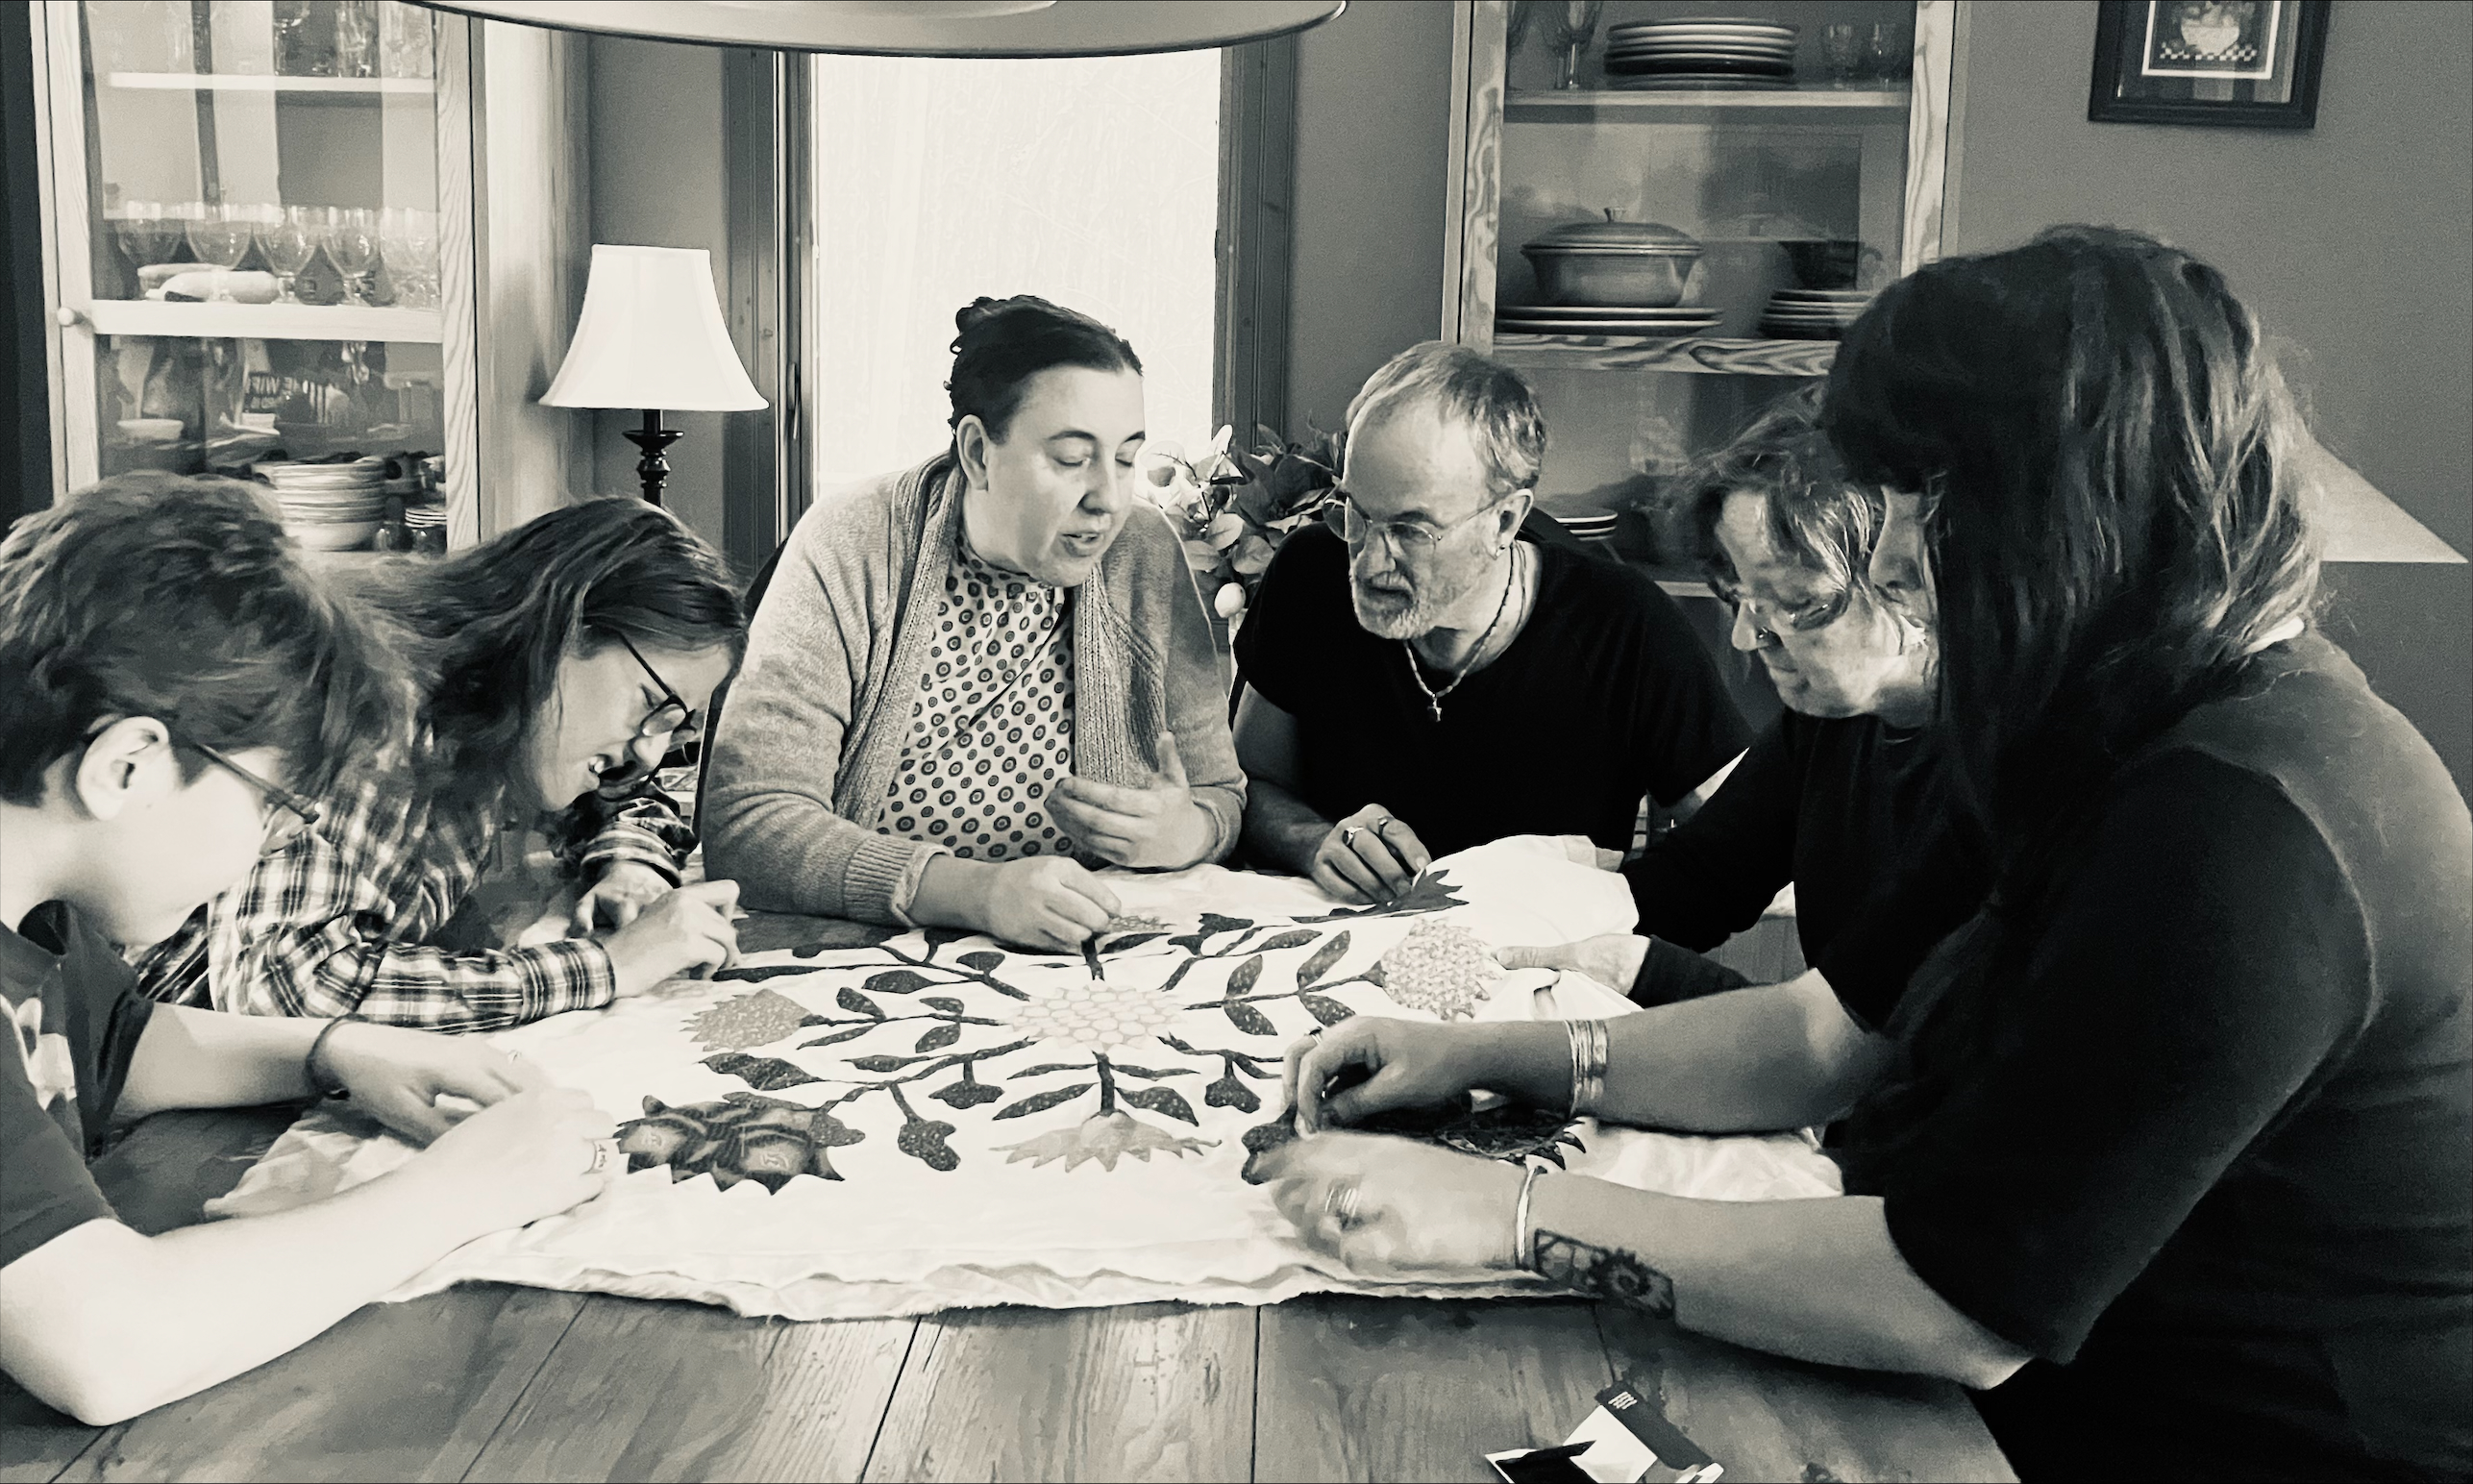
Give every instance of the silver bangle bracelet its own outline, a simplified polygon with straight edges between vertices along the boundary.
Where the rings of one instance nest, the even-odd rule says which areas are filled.
[[[1520,1271],[1534,1271],[1533,1240],[1530,1225],[1531,1201],[1534,1185],[1544,1171],[1542,1166],[1531,1166],[1526,1172],[1520,1192],[1515,1213],[1512,1257],[1513,1268]]]
[[[1594,1113],[1604,1095],[1604,1080],[1608,1067],[1610,1039],[1607,1024],[1604,1020],[1565,1021],[1570,1046],[1572,1077],[1570,1115],[1574,1118]]]

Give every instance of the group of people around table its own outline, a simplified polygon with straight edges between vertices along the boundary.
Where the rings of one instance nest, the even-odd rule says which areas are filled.
[[[1037,299],[981,300],[956,316],[950,447],[921,465],[819,498],[746,599],[714,551],[659,507],[619,499],[571,506],[444,560],[383,565],[338,592],[243,484],[119,478],[17,523],[0,554],[0,987],[23,1055],[0,1060],[0,1367],[39,1397],[93,1423],[123,1419],[284,1353],[470,1238],[573,1207],[618,1173],[607,1116],[470,1033],[593,1007],[734,958],[733,906],[976,930],[1034,948],[1079,946],[1121,911],[1103,870],[1230,861],[1302,875],[1345,901],[1393,899],[1438,856],[1512,834],[1585,835],[1631,882],[1640,931],[1499,954],[1625,987],[1645,1010],[1609,1021],[1459,1025],[1358,1015],[1291,1049],[1285,1086],[1301,1137],[1267,1157],[1274,1199],[1306,1241],[1359,1271],[1517,1269],[1738,1343],[1812,1361],[1959,1379],[2021,1473],[2440,1477],[2473,1471],[2473,837],[2463,798],[2432,749],[2312,625],[2319,581],[2296,455],[2306,440],[2252,316],[2207,263],[2132,233],[2066,227],[2008,252],[1940,261],[1885,289],[1844,338],[1823,394],[1785,399],[1682,482],[1669,511],[1788,710],[1754,737],[1691,625],[1648,575],[1575,545],[1534,509],[1547,430],[1520,375],[1466,348],[1421,344],[1379,369],[1354,401],[1330,516],[1281,546],[1237,635],[1234,705],[1177,536],[1141,491],[1144,382],[1133,347],[1089,318]],[[160,1108],[241,1105],[338,1095],[426,1148],[398,1173],[297,1210],[142,1235],[120,1222],[87,1169],[117,1125]],[[1463,1156],[1349,1125],[1477,1090],[1610,1121],[1707,1133],[1824,1127],[1847,1194],[1826,1201],[1698,1201]],[[549,820],[580,882],[570,937],[515,947],[469,929],[476,885]],[[1806,972],[1758,985],[1702,956],[1793,886]],[[706,752],[692,826],[655,771],[694,740]],[[1677,823],[1632,849],[1645,799]]]

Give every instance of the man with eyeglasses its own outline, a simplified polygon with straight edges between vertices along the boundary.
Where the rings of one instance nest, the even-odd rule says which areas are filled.
[[[1372,377],[1351,404],[1336,529],[1308,528],[1290,537],[1267,573],[1235,643],[1242,685],[1235,742],[1250,784],[1244,838],[1254,856],[1303,874],[1343,901],[1386,901],[1404,891],[1432,858],[1514,834],[1584,835],[1618,856],[1629,847],[1643,796],[1687,809],[1711,791],[1749,738],[1713,660],[1678,610],[1644,572],[1517,538],[1531,507],[1546,443],[1543,415],[1519,374],[1468,349],[1431,341],[1399,354]]]
[[[141,476],[108,482],[19,522],[0,544],[0,1002],[16,1052],[0,1059],[0,1367],[36,1397],[91,1425],[109,1424],[211,1385],[294,1348],[465,1242],[565,1209],[601,1192],[620,1167],[610,1123],[589,1101],[483,1043],[346,1019],[248,1016],[147,1001],[121,948],[159,939],[318,820],[310,800],[403,726],[406,698],[385,673],[385,653],[299,563],[272,508],[237,482]],[[346,1194],[288,1211],[146,1234],[123,1223],[87,1167],[113,1124],[174,1108],[247,1106],[337,1096],[425,1149],[400,1172]]]

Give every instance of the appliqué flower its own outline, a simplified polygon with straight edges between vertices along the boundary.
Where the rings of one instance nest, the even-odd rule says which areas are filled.
[[[1176,1003],[1153,990],[1097,979],[1072,984],[1047,997],[1035,999],[1004,1012],[1010,1026],[1029,1036],[1077,1045],[1090,1050],[1103,1051],[1147,1040],[1175,1023],[1182,1011]]]
[[[1474,1004],[1487,998],[1502,972],[1481,941],[1454,925],[1431,917],[1417,926],[1381,957],[1379,983],[1395,1002],[1406,1007],[1424,1010],[1446,1020],[1472,1017]]]
[[[781,1039],[798,1029],[809,1017],[804,1007],[784,996],[767,989],[736,997],[715,1005],[693,1017],[688,1027],[690,1034],[706,1050],[735,1051],[763,1046]]]
[[[1214,1147],[1218,1142],[1176,1136],[1139,1122],[1121,1110],[1092,1115],[1076,1127],[1051,1131],[1017,1145],[997,1147],[1009,1151],[1007,1163],[1030,1160],[1036,1168],[1062,1157],[1069,1172],[1086,1160],[1096,1160],[1112,1173],[1120,1156],[1128,1155],[1147,1162],[1154,1150],[1164,1150],[1178,1157]]]

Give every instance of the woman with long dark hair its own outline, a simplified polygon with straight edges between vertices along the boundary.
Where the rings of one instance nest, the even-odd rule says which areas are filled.
[[[1146,435],[1141,365],[1127,342],[1088,317],[1031,296],[979,300],[956,314],[950,447],[919,466],[820,498],[788,539],[752,626],[748,661],[717,727],[703,809],[713,870],[742,878],[755,906],[872,921],[961,926],[1038,948],[1071,948],[1103,928],[1119,903],[1090,867],[1178,868],[1223,857],[1234,840],[1245,802],[1211,631],[1173,530],[1134,486],[1134,463]]]
[[[1301,1139],[1274,1167],[1284,1210],[1349,1262],[1517,1266],[1742,1343],[1815,1360],[1962,1379],[2023,1476],[2461,1477],[2473,1469],[2473,819],[2434,752],[2310,623],[2317,569],[2291,457],[2300,433],[2252,317],[2211,266],[2134,233],[2065,227],[2014,251],[1932,264],[1883,293],[1840,347],[1824,422],[1853,471],[1891,493],[1871,575],[1939,632],[1941,714],[1957,809],[1988,844],[1993,879],[1986,907],[1933,953],[1876,1035],[1806,981],[1743,990],[1591,1026],[1507,1025],[1454,1032],[1359,1018],[1291,1053],[1300,1124],[1309,1130],[1475,1086],[1638,1124],[1715,1131],[1790,1127],[1843,1118],[1844,1200],[1710,1203],[1550,1177],[1354,1133]],[[1344,1067],[1373,1074],[1323,1101]]]
[[[151,998],[254,1013],[340,1016],[462,1032],[501,1028],[639,992],[680,972],[728,961],[736,940],[726,915],[736,889],[727,880],[674,890],[693,836],[647,776],[736,664],[745,631],[736,592],[720,556],[668,512],[639,501],[610,498],[567,507],[445,560],[381,565],[359,596],[397,638],[420,702],[420,724],[391,786],[374,783],[322,804],[322,820],[146,954],[138,968]],[[615,923],[606,941],[581,936],[502,951],[464,952],[425,942],[451,919],[517,825],[554,810],[587,811],[597,824],[572,860],[587,878],[578,924]]]

